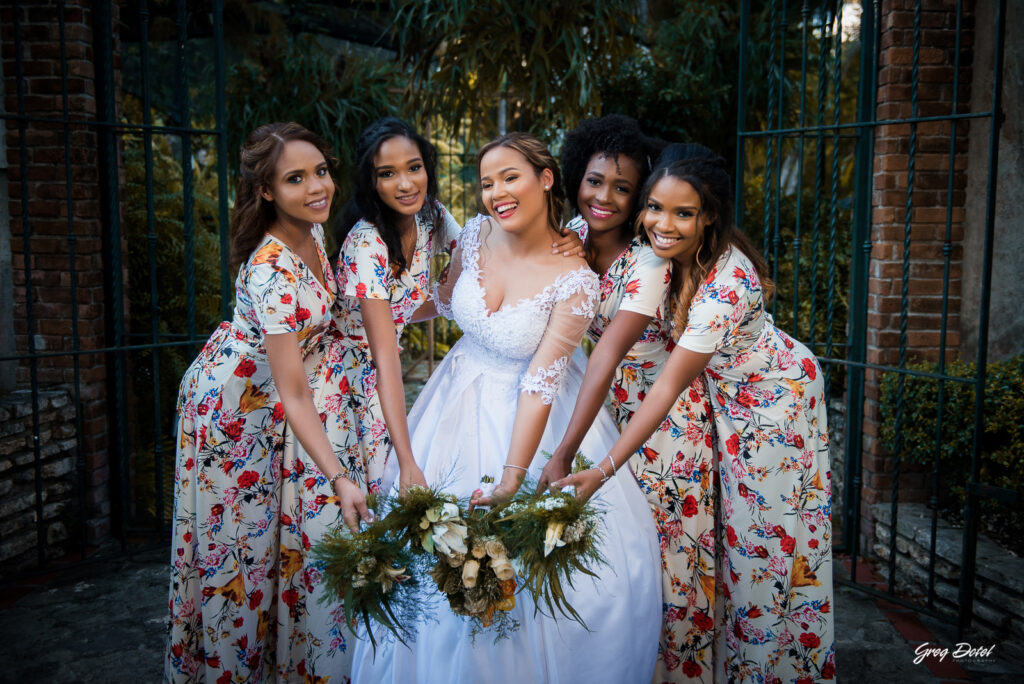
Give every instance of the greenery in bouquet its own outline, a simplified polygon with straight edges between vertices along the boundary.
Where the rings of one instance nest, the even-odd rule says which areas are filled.
[[[323,573],[326,591],[319,600],[332,603],[342,600],[347,622],[354,627],[361,620],[374,647],[376,642],[370,620],[386,628],[405,644],[415,637],[414,625],[428,607],[428,599],[421,590],[421,577],[429,571],[430,562],[421,554],[415,553],[401,537],[376,528],[372,524],[355,536],[344,527],[329,533],[312,550],[313,555],[324,564]]]
[[[575,571],[593,576],[593,565],[603,562],[598,551],[597,510],[593,504],[579,501],[570,493],[532,495],[533,488],[527,484],[510,500],[489,509],[468,510],[468,501],[433,489],[412,486],[403,497],[373,497],[371,507],[387,514],[368,524],[357,536],[341,530],[328,535],[313,551],[324,564],[324,578],[330,593],[321,600],[343,600],[346,617],[352,622],[362,619],[373,642],[370,620],[377,622],[405,643],[414,637],[415,625],[430,613],[431,601],[424,591],[422,577],[429,574],[454,613],[468,617],[474,622],[473,635],[489,629],[500,640],[519,627],[512,615],[517,591],[525,589],[534,597],[537,608],[553,615],[557,611],[582,623],[582,619],[565,597],[565,586],[571,586]]]
[[[534,595],[536,610],[546,607],[548,614],[554,615],[556,611],[583,624],[582,619],[565,597],[566,586],[572,587],[575,572],[595,577],[593,568],[604,561],[599,553],[598,508],[591,502],[580,501],[570,491],[542,495],[518,494],[506,505],[490,513],[510,556],[515,559],[525,589]]]

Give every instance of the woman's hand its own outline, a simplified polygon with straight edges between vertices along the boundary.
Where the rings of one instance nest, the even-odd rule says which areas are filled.
[[[360,520],[370,522],[374,519],[366,504],[366,496],[359,486],[346,477],[340,477],[334,481],[334,492],[338,497],[344,523],[354,534],[358,534]]]
[[[473,492],[470,499],[469,512],[472,512],[473,508],[479,506],[495,506],[508,501],[515,495],[525,478],[526,471],[506,466],[502,479],[489,496],[483,496],[483,492],[480,488]]]
[[[551,487],[560,490],[567,486],[574,486],[576,491],[576,498],[582,501],[588,501],[601,486],[603,483],[604,474],[595,467],[568,476],[551,484]]]
[[[556,449],[550,460],[544,467],[540,476],[536,493],[541,493],[550,487],[553,487],[553,483],[566,477],[571,470],[572,456],[568,454],[562,454]]]
[[[585,253],[584,243],[576,232],[570,229],[563,227],[561,231],[562,236],[552,244],[552,254],[560,253],[564,256],[578,256],[583,257]]]
[[[400,472],[399,477],[400,487],[399,496],[404,496],[410,487],[415,486],[420,486],[427,489],[427,484],[423,472],[414,462],[404,467],[400,467]]]

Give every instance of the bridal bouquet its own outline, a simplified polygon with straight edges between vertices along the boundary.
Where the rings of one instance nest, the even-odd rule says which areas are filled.
[[[518,628],[509,611],[515,607],[517,591],[526,590],[533,596],[537,610],[555,611],[581,622],[581,618],[565,598],[565,585],[571,586],[575,572],[593,575],[592,566],[601,561],[597,528],[598,510],[590,503],[580,502],[570,493],[534,495],[522,492],[496,507],[468,512],[467,501],[428,488],[412,487],[403,497],[378,497],[377,505],[389,511],[354,537],[346,532],[333,532],[314,551],[325,564],[324,575],[333,595],[344,600],[346,616],[375,620],[404,641],[412,635],[416,621],[424,615],[429,601],[421,592],[422,576],[429,574],[439,591],[444,594],[452,611],[474,621],[474,633],[490,628],[499,639]]]

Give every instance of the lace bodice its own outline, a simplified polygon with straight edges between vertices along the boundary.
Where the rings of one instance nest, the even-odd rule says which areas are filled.
[[[458,272],[450,273],[448,287],[435,288],[434,296],[440,312],[458,323],[468,341],[490,362],[503,367],[514,365],[523,366],[520,387],[523,392],[538,392],[547,405],[557,391],[568,360],[594,314],[600,285],[596,274],[584,267],[563,273],[532,298],[524,299],[493,312],[487,310],[479,266],[480,226],[487,217],[479,216],[468,222],[459,239],[460,258],[453,259],[453,266],[458,266]]]

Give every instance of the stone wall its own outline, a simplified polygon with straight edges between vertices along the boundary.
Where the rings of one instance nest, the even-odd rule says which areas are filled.
[[[979,625],[998,635],[1024,638],[1024,559],[1015,556],[983,536],[979,536],[977,545],[976,586],[974,617]],[[931,511],[923,504],[900,504],[897,512],[896,563],[897,586],[902,591],[927,597],[931,539]],[[940,518],[937,524],[935,573],[936,609],[951,615],[957,614],[963,530],[952,526]],[[873,507],[875,526],[875,540],[873,549],[877,557],[888,561],[891,535],[891,512],[889,504],[878,504]],[[881,571],[884,576],[887,572],[887,564],[883,562]]]
[[[29,391],[21,390],[0,398],[0,577],[7,577],[38,564],[38,513],[36,494],[32,404]],[[45,527],[45,553],[48,560],[65,555],[76,524],[77,491],[75,409],[66,390],[40,392],[38,414],[42,481],[42,517]]]
[[[1024,352],[1024,309],[1020,304],[1024,297],[1024,230],[1020,230],[1024,222],[1024,121],[1020,115],[1024,104],[1024,40],[1018,28],[1024,20],[1024,2],[1007,2],[1006,30],[1002,89],[1004,117],[1000,128],[995,210],[995,234],[991,292],[989,341],[988,352],[990,360],[1001,360]],[[986,210],[990,133],[988,124],[979,122],[970,126],[970,151],[968,157],[968,180],[964,232],[965,243],[973,246],[964,253],[963,293],[960,323],[960,351],[963,357],[973,361],[977,354]],[[985,111],[991,107],[995,40],[978,41],[974,60],[971,111]],[[976,0],[976,19],[978,27],[994,24],[997,0]]]

